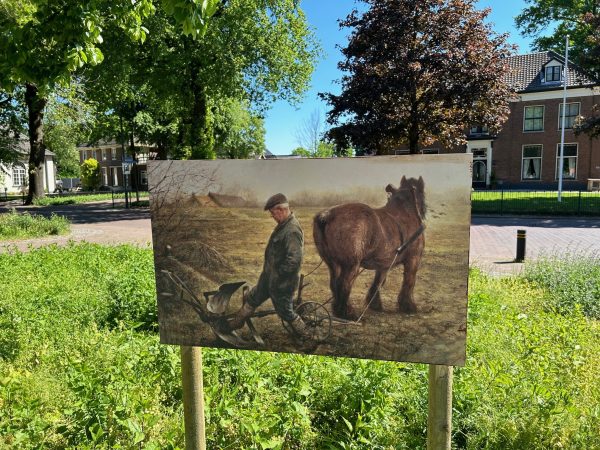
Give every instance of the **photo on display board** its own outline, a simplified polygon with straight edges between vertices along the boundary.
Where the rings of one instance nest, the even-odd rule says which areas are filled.
[[[300,353],[463,366],[465,360],[471,175],[471,155],[454,154],[450,155],[417,155],[359,158],[186,161],[148,161],[148,174],[161,342],[169,344]]]

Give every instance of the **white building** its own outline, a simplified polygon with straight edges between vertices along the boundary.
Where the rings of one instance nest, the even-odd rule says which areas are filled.
[[[19,147],[20,157],[18,162],[12,165],[5,165],[0,162],[0,194],[20,194],[28,191],[28,176],[27,169],[29,157],[29,143],[26,141],[21,141]],[[47,192],[54,192],[56,188],[56,168],[54,160],[55,153],[45,149],[45,159],[43,168],[44,190]]]

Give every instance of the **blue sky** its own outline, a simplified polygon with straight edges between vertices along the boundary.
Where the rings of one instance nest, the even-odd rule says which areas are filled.
[[[266,144],[269,151],[279,155],[288,154],[299,145],[296,138],[297,131],[315,110],[320,110],[324,118],[328,106],[317,97],[318,92],[330,92],[339,93],[339,86],[334,82],[341,77],[336,64],[343,58],[335,45],[346,46],[349,29],[340,30],[337,21],[348,14],[356,4],[354,0],[301,0],[301,6],[323,49],[324,54],[313,73],[311,88],[306,94],[302,103],[294,107],[285,102],[277,102],[267,114],[265,121],[266,133]],[[521,37],[514,24],[514,17],[519,14],[526,5],[524,0],[480,0],[477,6],[481,9],[488,7],[492,9],[488,19],[497,33],[509,33],[509,43],[518,45],[520,53],[528,52],[531,40]]]

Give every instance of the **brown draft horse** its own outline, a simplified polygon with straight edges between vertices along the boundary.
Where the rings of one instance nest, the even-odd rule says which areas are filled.
[[[384,284],[389,269],[404,264],[404,276],[401,290],[398,296],[398,307],[401,312],[410,313],[416,312],[416,305],[413,299],[413,290],[425,243],[422,231],[424,226],[422,220],[425,216],[424,182],[422,177],[407,179],[403,176],[398,190],[389,184],[385,189],[389,196],[387,203],[384,207],[375,209],[361,203],[354,203],[339,205],[318,213],[313,220],[313,235],[318,252],[329,268],[330,274],[330,286],[333,296],[333,314],[341,318],[356,319],[356,315],[349,304],[349,298],[353,283],[362,268],[376,271],[374,279],[366,297],[367,304],[372,310],[382,311],[382,306],[379,289]],[[404,243],[404,250],[398,250]]]

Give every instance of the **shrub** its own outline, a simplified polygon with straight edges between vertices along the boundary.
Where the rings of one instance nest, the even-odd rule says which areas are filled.
[[[93,158],[88,159],[84,160],[80,167],[81,173],[81,179],[83,187],[90,190],[94,190],[98,188],[101,183],[101,179],[100,166],[97,160]]]

